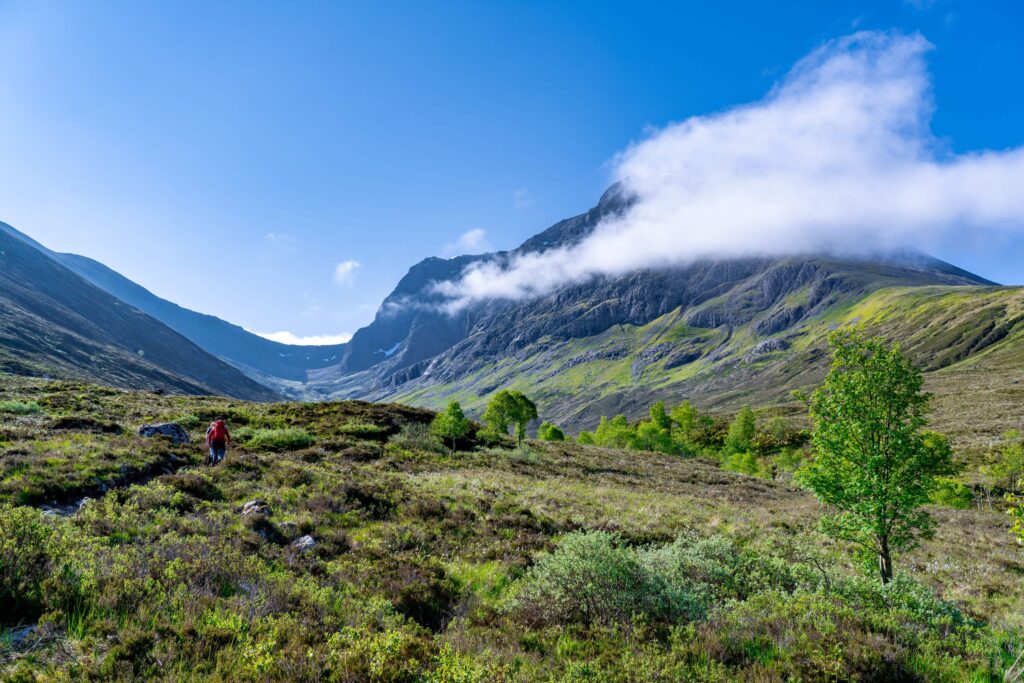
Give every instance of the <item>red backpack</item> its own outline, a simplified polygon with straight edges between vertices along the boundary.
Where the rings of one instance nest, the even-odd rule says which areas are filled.
[[[224,444],[226,441],[228,433],[224,421],[218,420],[212,425],[208,434],[208,442],[211,444]]]

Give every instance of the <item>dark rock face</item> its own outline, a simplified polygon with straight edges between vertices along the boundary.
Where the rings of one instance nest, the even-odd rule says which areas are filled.
[[[144,437],[165,436],[170,438],[173,444],[178,445],[191,442],[188,432],[182,427],[175,423],[157,423],[155,424],[149,424],[139,427],[138,434]]]

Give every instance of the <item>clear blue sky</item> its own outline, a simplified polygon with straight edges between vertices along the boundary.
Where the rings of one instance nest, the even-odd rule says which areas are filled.
[[[55,249],[91,255],[168,299],[263,332],[286,330],[302,335],[349,333],[370,320],[378,304],[410,266],[425,256],[451,253],[461,234],[485,230],[484,247],[509,248],[553,222],[591,207],[609,180],[609,160],[652,127],[759,99],[793,63],[826,40],[862,29],[920,31],[936,48],[928,57],[935,88],[934,131],[958,152],[1024,146],[1024,3],[1016,2],[642,2],[244,3],[174,2],[0,2],[0,218]],[[973,244],[964,240],[944,245],[938,255],[1004,283],[1024,283],[1024,241]]]

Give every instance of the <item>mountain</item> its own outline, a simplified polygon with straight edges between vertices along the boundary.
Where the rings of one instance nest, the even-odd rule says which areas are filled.
[[[80,256],[53,252],[0,222],[0,229],[120,300],[148,314],[277,393],[308,400],[352,398],[395,401],[436,408],[455,398],[477,416],[492,393],[506,387],[521,389],[537,400],[545,417],[572,429],[589,428],[604,414],[643,415],[651,401],[693,399],[703,407],[731,410],[743,404],[768,405],[789,402],[791,390],[814,385],[825,371],[827,334],[838,326],[859,324],[902,344],[928,372],[928,381],[954,394],[972,383],[960,381],[969,368],[984,368],[986,387],[1000,387],[971,409],[948,414],[953,423],[967,415],[982,423],[1009,410],[1004,397],[1017,395],[1007,368],[1024,368],[1018,310],[1024,290],[1002,287],[943,261],[910,251],[855,257],[824,255],[704,260],[677,267],[642,271],[567,285],[540,297],[518,301],[490,300],[448,313],[434,283],[456,279],[468,266],[485,261],[506,262],[516,256],[577,243],[605,219],[629,209],[631,199],[615,185],[586,213],[556,223],[511,251],[443,259],[429,258],[412,267],[382,304],[372,323],[358,331],[346,345],[301,348],[271,342],[215,317],[188,310],[160,298],[96,261]],[[940,406],[947,396],[936,391]]]
[[[274,400],[277,394],[206,352],[160,322],[93,285],[29,243],[0,230],[0,369],[10,373],[75,378],[126,388],[160,389],[185,394],[221,394],[250,400]]]
[[[336,365],[310,372],[304,395],[319,398],[356,398],[400,401],[436,408],[456,398],[477,415],[489,396],[499,388],[519,388],[537,399],[545,416],[575,429],[594,424],[600,415],[623,412],[636,418],[655,400],[695,399],[707,406],[729,408],[748,402],[758,404],[788,401],[790,389],[813,384],[823,373],[827,333],[841,324],[873,321],[869,315],[849,313],[857,306],[871,306],[872,295],[893,290],[971,293],[979,302],[997,289],[994,283],[942,261],[915,252],[887,253],[869,257],[801,256],[704,260],[677,267],[642,271],[564,286],[544,296],[520,301],[490,300],[449,315],[433,283],[457,278],[468,265],[486,260],[503,262],[517,255],[571,244],[585,237],[605,218],[627,209],[630,200],[613,186],[590,211],[558,223],[509,252],[443,259],[429,258],[414,266],[385,300],[372,323],[355,334]],[[965,333],[925,359],[931,370],[957,362],[1005,338],[1017,321],[980,303],[964,310]],[[920,324],[909,307],[895,315],[886,332],[895,339],[917,340]],[[1001,330],[986,338],[983,331]]]
[[[0,222],[0,233],[4,232],[26,243],[109,294],[158,320],[210,353],[224,360],[259,381],[286,386],[290,383],[305,381],[307,370],[325,367],[338,359],[343,347],[339,345],[327,346],[293,346],[270,341],[216,317],[189,310],[155,295],[146,289],[97,261],[80,255],[54,252],[7,224]]]

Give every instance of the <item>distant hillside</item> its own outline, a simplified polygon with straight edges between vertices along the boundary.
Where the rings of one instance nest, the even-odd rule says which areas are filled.
[[[30,244],[0,230],[0,370],[17,374],[78,378],[118,387],[159,389],[192,394],[216,393],[253,400],[273,400],[278,395],[206,352],[160,322],[87,282]]]
[[[243,370],[246,374],[258,378],[265,376],[278,380],[305,381],[307,370],[320,368],[337,361],[344,345],[324,346],[293,346],[270,341],[214,316],[195,312],[161,298],[97,261],[83,256],[54,252],[10,226],[0,222],[0,230],[30,245],[109,294],[153,317],[184,336],[206,351]]]

